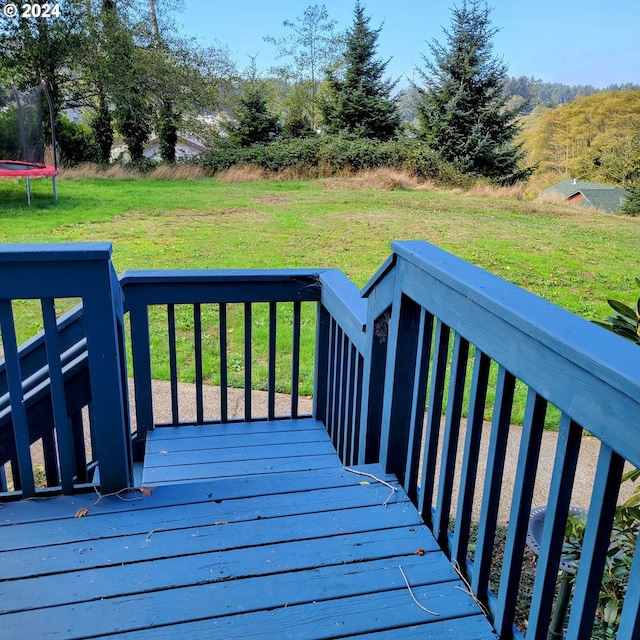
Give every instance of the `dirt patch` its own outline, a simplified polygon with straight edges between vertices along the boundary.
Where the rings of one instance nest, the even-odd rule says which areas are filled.
[[[251,200],[261,204],[266,205],[284,205],[289,203],[291,199],[287,196],[281,195],[271,195],[267,196],[255,197]]]

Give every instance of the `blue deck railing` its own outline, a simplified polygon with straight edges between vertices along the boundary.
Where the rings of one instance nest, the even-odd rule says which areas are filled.
[[[361,292],[339,271],[129,272],[114,280],[107,245],[5,248],[0,254],[0,318],[5,361],[0,363],[0,460],[14,480],[14,497],[36,495],[29,448],[37,441],[44,447],[48,486],[68,493],[89,484],[98,465],[102,492],[130,485],[132,464],[143,457],[145,434],[157,424],[152,379],[156,372],[169,379],[172,424],[198,424],[299,416],[299,391],[313,385],[313,415],[324,422],[345,465],[378,461],[396,476],[489,615],[500,637],[519,636],[513,625],[529,516],[542,465],[552,467],[549,484],[543,487],[547,509],[526,637],[546,638],[566,523],[584,429],[601,442],[598,463],[590,478],[592,496],[567,637],[588,638],[593,621],[624,463],[640,466],[640,358],[635,346],[427,243],[393,243],[393,254]],[[42,298],[44,333],[18,348],[14,335],[11,300]],[[640,634],[640,561],[636,557],[623,607],[619,638],[635,638]],[[494,540],[499,519],[509,521],[500,581],[492,582]],[[549,425],[559,430],[554,461],[540,460],[542,433]],[[523,423],[513,478],[507,478],[507,443],[515,435],[514,421]],[[83,306],[56,321],[52,298],[82,297]],[[135,412],[127,412],[125,344],[129,345]],[[242,387],[242,412],[234,419],[226,402],[230,387]],[[250,391],[257,386],[268,393],[266,416],[256,416]],[[204,402],[204,387],[212,382],[220,387],[220,405],[213,411]],[[180,402],[181,379],[195,381],[187,408]],[[285,413],[275,411],[277,390],[287,391],[292,398]],[[314,372],[303,372],[314,350]],[[82,429],[83,414],[91,427]]]

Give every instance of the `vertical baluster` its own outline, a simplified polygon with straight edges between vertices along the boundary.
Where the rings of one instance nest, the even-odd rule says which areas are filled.
[[[316,334],[314,368],[314,382],[313,413],[314,419],[324,422],[328,430],[328,401],[330,370],[330,342],[331,318],[326,308],[318,301],[316,309]],[[299,349],[298,351],[298,364],[299,362]]]
[[[301,302],[296,300],[293,304],[293,324],[292,347],[292,371],[291,394],[291,418],[298,418],[299,396],[299,382],[300,360],[301,321]]]
[[[50,388],[52,401],[54,422],[57,437],[62,491],[66,494],[72,493],[74,472],[72,438],[70,432],[70,425],[67,415],[65,394],[60,355],[54,300],[49,298],[41,301],[44,325],[46,350],[49,369]]]
[[[481,439],[484,421],[484,413],[491,361],[484,353],[476,348],[470,395],[469,410],[462,463],[459,496],[451,554],[452,559],[456,561],[461,569],[465,570],[476,481]]]
[[[268,419],[272,421],[275,417],[275,399],[276,377],[276,341],[277,307],[275,302],[269,302],[269,317],[268,372],[268,382],[267,386],[268,392]]]
[[[354,348],[354,358],[356,362],[356,373],[354,397],[353,407],[352,428],[351,457],[348,465],[358,465],[358,449],[360,438],[360,430],[362,414],[363,383],[364,377],[364,357]]]
[[[418,496],[418,509],[424,521],[429,525],[432,521],[432,508],[437,454],[448,356],[448,350],[450,331],[451,330],[438,319],[436,328],[433,361],[429,392],[429,405],[427,417],[425,444],[420,489]]]
[[[618,633],[618,638],[631,638],[635,639],[640,637],[640,548],[636,542],[636,551],[633,559],[623,606]]]
[[[0,465],[0,492],[8,492],[8,483],[7,481],[5,465]]]
[[[171,401],[172,413],[172,421],[174,425],[179,424],[178,388],[177,365],[176,329],[175,322],[175,308],[174,304],[168,304],[168,332],[170,368]]]
[[[350,453],[351,423],[350,419],[352,411],[354,376],[354,370],[353,349],[350,339],[345,335],[343,358],[344,366],[343,397],[342,417],[341,456],[344,465],[347,465]]]
[[[336,360],[336,331],[337,325],[333,317],[329,317],[328,355],[327,371],[326,374],[327,379],[326,410],[326,426],[328,434],[333,438],[333,432],[334,424],[333,420],[334,414],[334,400]]]
[[[568,629],[566,638],[578,640],[591,635],[601,585],[605,562],[611,539],[612,522],[614,517],[625,460],[603,443],[601,443],[593,490],[588,512],[585,535],[582,547]]]
[[[251,401],[252,379],[252,304],[246,301],[244,304],[244,415],[244,421],[252,421],[252,405]]]
[[[406,479],[406,473],[411,427],[411,412],[415,379],[421,310],[420,306],[398,290],[395,294],[388,338],[389,344],[389,356],[386,364],[382,421],[382,432],[380,448],[380,460],[386,472],[396,474],[400,483],[404,486]]]
[[[472,581],[472,590],[481,601],[487,601],[489,577],[492,561],[492,556],[501,492],[501,487],[512,408],[515,385],[515,377],[501,366],[499,368],[494,407],[485,478]]]
[[[53,429],[44,434],[42,438],[43,458],[45,471],[46,485],[48,487],[57,487],[60,483],[60,473],[58,465],[58,459],[56,449],[56,442]]]
[[[219,303],[219,333],[220,355],[220,392],[221,414],[221,423],[228,423],[228,369],[227,346],[227,307],[226,303]]]
[[[448,531],[451,506],[451,498],[456,468],[455,468],[466,377],[469,349],[469,342],[456,333],[454,339],[453,354],[450,375],[445,427],[441,457],[440,476],[434,523],[434,535],[443,549],[448,548]]]
[[[337,450],[344,463],[344,452],[345,440],[347,436],[347,427],[346,418],[349,400],[348,396],[349,390],[349,379],[350,371],[348,359],[349,355],[348,351],[349,339],[345,332],[342,331],[341,341],[340,358],[341,362],[340,369],[340,397],[338,418],[339,428],[339,432],[337,446]]]
[[[11,301],[5,300],[0,300],[0,330],[2,337],[7,376],[14,436],[17,456],[16,460],[19,474],[14,473],[14,485],[17,478],[22,490],[23,497],[31,497],[35,495],[35,484],[33,474],[27,416],[24,402],[22,386],[22,376],[17,347],[17,342]]]
[[[71,424],[73,439],[74,462],[76,473],[76,480],[79,484],[88,482],[87,465],[85,444],[83,419],[81,410],[71,415]]]
[[[582,434],[582,428],[570,419],[567,415],[563,413],[560,423],[548,502],[546,512],[528,621],[527,640],[543,640],[547,635],[553,604],[559,564],[562,551],[571,495],[573,488]]]
[[[133,287],[128,292],[128,298],[134,383],[137,437],[134,450],[135,462],[142,462],[144,458],[144,447],[147,432],[154,427],[150,342],[149,321],[149,309],[143,296],[139,294],[139,288]],[[80,471],[77,465],[75,470]]]
[[[203,424],[204,420],[203,391],[203,373],[202,350],[202,332],[201,309],[201,305],[197,303],[193,306],[194,322],[194,342],[196,401],[196,421],[199,425]]]
[[[433,330],[433,315],[428,313],[421,306],[418,333],[417,356],[416,360],[410,422],[411,430],[408,455],[405,476],[405,490],[412,501],[416,501],[418,489],[418,476],[424,429],[424,416],[429,369],[431,354],[431,346]]]
[[[498,607],[494,625],[499,634],[507,634],[512,628],[517,600],[522,561],[532,502],[546,412],[547,402],[529,388],[515,476],[513,498],[500,580]]]
[[[336,336],[334,370],[334,393],[332,413],[333,431],[333,443],[338,452],[342,426],[340,413],[342,401],[343,375],[344,377],[343,362],[344,333],[340,326],[336,324]]]

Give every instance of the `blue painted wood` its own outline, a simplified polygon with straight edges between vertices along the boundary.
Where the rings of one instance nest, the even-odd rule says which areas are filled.
[[[451,543],[451,559],[456,561],[461,570],[466,571],[467,552],[469,539],[480,449],[480,444],[484,421],[484,413],[490,368],[490,359],[477,348],[475,352],[470,394],[469,409],[460,478],[460,485],[455,522],[455,529],[453,539]]]
[[[505,368],[616,451],[622,453],[635,466],[640,466],[640,374],[634,345],[548,302],[425,242],[393,242],[392,246],[403,266],[403,290]]]
[[[14,485],[19,484],[23,497],[30,497],[35,495],[35,485],[32,467],[27,417],[21,381],[22,377],[17,347],[17,342],[11,301],[0,299],[0,332],[2,337],[4,356],[8,378],[8,388],[16,453],[17,469],[14,469]]]
[[[450,332],[449,327],[438,321],[436,327],[434,348],[431,369],[431,373],[425,441],[425,450],[417,503],[418,509],[427,524],[432,524],[432,510],[437,456],[446,372],[448,360],[448,352]]]
[[[291,388],[291,418],[297,418],[299,409],[299,387],[300,381],[299,377],[300,369],[300,351],[301,329],[301,305],[300,301],[293,302],[292,347]]]
[[[329,386],[331,331],[331,322],[330,314],[322,304],[318,304],[316,315],[316,336],[314,368],[313,418],[323,422],[328,426],[328,417],[329,409],[328,400]]]
[[[367,303],[361,296],[359,291],[351,281],[340,271],[332,269],[323,272],[319,279],[321,287],[321,302],[338,323],[359,352],[363,352],[365,345],[364,331],[367,320]]]
[[[416,368],[412,395],[410,425],[410,438],[405,475],[406,480],[404,486],[406,492],[413,501],[417,500],[420,463],[424,431],[424,417],[429,368],[431,356],[431,350],[433,327],[433,316],[429,314],[421,306],[418,333]]]
[[[466,376],[469,350],[469,343],[456,333],[454,339],[452,360],[450,370],[449,390],[440,467],[440,474],[438,488],[438,493],[432,529],[436,538],[443,549],[447,549],[449,533],[449,521],[451,514],[451,507],[453,487],[456,469],[456,460]]]
[[[380,449],[380,461],[387,472],[394,473],[402,484],[406,487],[406,471],[411,421],[413,386],[416,371],[417,351],[420,323],[420,307],[399,293],[394,299],[388,341],[387,368],[385,374],[385,395],[382,416],[382,431]]]
[[[45,335],[45,341],[49,370],[50,384],[59,462],[60,482],[63,493],[73,493],[74,473],[73,441],[70,433],[71,429],[67,411],[63,378],[56,322],[54,299],[48,298],[41,301]]]
[[[194,304],[194,352],[195,374],[196,398],[196,422],[201,425],[204,421],[203,382],[202,345],[202,333],[201,304]]]
[[[594,486],[589,507],[584,541],[582,546],[571,612],[567,632],[567,638],[577,640],[591,635],[603,575],[605,560],[610,546],[612,523],[616,508],[619,489],[624,466],[624,459],[603,444],[600,451],[594,482]]]
[[[143,461],[144,449],[144,444],[147,432],[154,427],[153,408],[153,400],[151,380],[151,366],[150,343],[149,320],[148,307],[144,299],[140,296],[128,295],[127,302],[129,312],[135,403],[137,436],[134,450],[135,462]]]
[[[219,318],[220,368],[221,422],[224,423],[228,421],[228,371],[227,348],[227,321],[226,304],[220,302],[219,307]]]
[[[268,419],[272,421],[275,417],[276,362],[276,337],[277,315],[277,310],[275,301],[269,304],[269,323],[268,366]]]
[[[494,622],[494,627],[500,636],[508,635],[512,630],[518,593],[522,561],[526,540],[537,468],[539,463],[539,457],[547,405],[546,401],[538,396],[534,391],[529,390],[528,394],[513,491],[512,504],[503,561],[504,568],[500,579],[498,607]]]
[[[168,346],[170,370],[171,406],[172,421],[175,424],[179,423],[178,383],[177,360],[177,348],[175,314],[175,305],[170,303],[167,307]]]
[[[482,516],[479,521],[473,572],[471,584],[473,592],[483,601],[487,599],[489,579],[492,563],[492,555],[501,491],[502,481],[515,384],[515,378],[502,367],[499,367],[491,431],[487,456],[487,467],[484,482],[481,511]]]
[[[618,633],[618,638],[629,638],[636,640],[640,640],[640,553],[635,553],[628,580],[628,584],[623,606]]]
[[[246,301],[244,304],[244,420],[249,422],[252,418],[252,405],[251,401],[252,379],[252,304]]]
[[[552,477],[538,562],[532,597],[527,635],[527,639],[542,640],[546,638],[552,610],[559,564],[564,540],[564,536],[583,429],[563,413],[560,424]]]

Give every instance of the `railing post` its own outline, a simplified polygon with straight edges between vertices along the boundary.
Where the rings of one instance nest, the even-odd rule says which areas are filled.
[[[124,360],[118,328],[123,323],[122,294],[118,281],[114,278],[110,260],[95,264],[93,274],[94,285],[84,295],[84,312],[86,326],[94,421],[93,435],[100,472],[100,484],[102,493],[112,493],[129,487],[131,483],[131,443],[128,425],[122,366]]]

